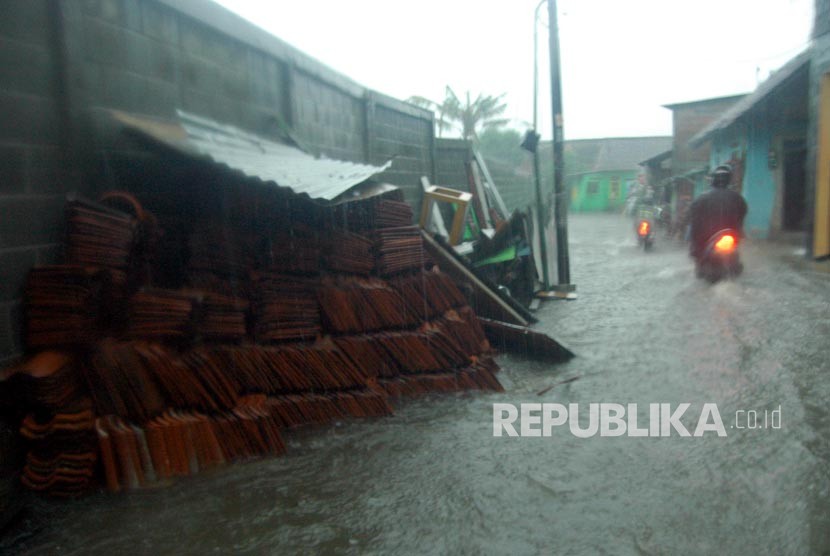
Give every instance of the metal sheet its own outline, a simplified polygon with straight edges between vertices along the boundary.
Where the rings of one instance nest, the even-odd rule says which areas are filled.
[[[160,121],[112,110],[113,118],[127,128],[165,147],[186,155],[242,173],[245,177],[289,189],[296,194],[329,204],[337,204],[382,193],[395,188],[386,184],[364,187],[357,193],[350,191],[391,166],[391,160],[380,166],[376,166],[315,157],[296,148],[261,137],[240,129],[178,110],[178,122]]]

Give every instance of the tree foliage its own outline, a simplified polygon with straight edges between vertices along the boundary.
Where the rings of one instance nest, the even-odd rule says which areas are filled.
[[[498,96],[486,95],[479,93],[473,101],[471,95],[467,90],[463,102],[448,85],[445,91],[450,105],[455,107],[456,112],[450,114],[460,127],[462,138],[471,140],[477,139],[480,131],[487,128],[504,126],[509,121],[501,117],[508,106],[503,101],[504,93]]]
[[[459,132],[464,139],[475,140],[484,129],[502,127],[507,123],[509,119],[501,118],[507,107],[503,99],[505,94],[494,96],[480,93],[473,99],[469,91],[461,98],[455,93],[451,87],[447,86],[445,90],[445,97],[441,103],[419,96],[411,96],[407,101],[418,106],[432,110],[436,113],[436,122],[438,137],[442,136],[444,131],[455,130]]]

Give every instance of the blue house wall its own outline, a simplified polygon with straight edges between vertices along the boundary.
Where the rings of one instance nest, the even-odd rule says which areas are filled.
[[[768,163],[768,152],[772,145],[773,138],[777,130],[773,129],[774,124],[758,112],[766,112],[766,110],[752,111],[749,115],[750,122],[747,139],[747,145],[742,190],[750,210],[747,215],[744,228],[747,234],[756,238],[767,238],[769,235],[776,190],[775,176]]]
[[[807,122],[803,120],[793,120],[783,116],[780,107],[798,100],[795,96],[799,92],[793,90],[792,94],[774,95],[753,108],[734,124],[716,133],[712,140],[712,147],[710,151],[710,169],[738,158],[744,160],[744,168],[741,190],[749,209],[744,225],[745,231],[752,238],[767,239],[774,230],[774,213],[781,210],[777,204],[778,188],[782,186],[779,167],[783,162],[779,139],[787,137],[804,137]],[[777,153],[778,165],[770,169],[769,158],[770,149]]]

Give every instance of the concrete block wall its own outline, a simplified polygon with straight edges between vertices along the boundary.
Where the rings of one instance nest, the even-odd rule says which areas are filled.
[[[431,180],[435,178],[434,157],[435,151],[433,130],[434,126],[433,121],[419,116],[420,109],[413,107],[402,107],[393,99],[372,92],[367,98],[367,107],[369,111],[371,131],[369,138],[369,161],[378,164],[390,159],[394,160],[392,167],[381,175],[380,179],[400,186],[407,200],[418,215],[422,189],[420,183],[421,176],[425,176]]]
[[[64,123],[66,116],[61,73],[61,57],[55,43],[54,11],[48,0],[8,0],[0,3],[0,136],[0,367],[22,351],[22,288],[27,271],[36,264],[49,264],[59,260],[63,220],[63,199],[67,190],[77,186],[76,176],[67,148]]]
[[[21,291],[26,274],[33,265],[59,262],[63,228],[63,206],[66,192],[77,191],[92,196],[105,189],[119,187],[119,175],[141,173],[148,157],[105,125],[107,108],[162,118],[172,118],[177,108],[267,136],[276,136],[280,119],[291,127],[297,137],[315,153],[352,161],[380,163],[394,157],[395,162],[380,178],[401,187],[416,210],[420,200],[420,175],[435,176],[433,113],[368,90],[209,0],[3,0],[0,4],[0,186],[0,366],[21,355]]]
[[[295,111],[292,115],[296,132],[313,151],[324,154],[329,157],[357,162],[361,162],[367,159],[365,148],[366,119],[363,113],[365,104],[362,98],[353,96],[334,87],[321,82],[314,77],[298,71],[294,73],[292,94],[294,99]]]
[[[465,165],[472,160],[472,146],[470,142],[459,139],[436,139],[436,184],[456,189],[469,190],[468,179]]]

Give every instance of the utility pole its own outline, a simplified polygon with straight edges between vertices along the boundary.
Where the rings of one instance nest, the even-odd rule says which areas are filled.
[[[567,211],[568,195],[564,188],[563,153],[564,129],[562,111],[561,82],[561,71],[558,26],[557,5],[556,0],[548,0],[549,22],[549,38],[553,135],[554,189],[554,210],[556,229],[558,285],[554,289],[561,293],[575,291],[575,286],[570,283],[570,276],[567,229]]]
[[[537,97],[538,93],[538,17],[540,8],[548,0],[540,0],[534,12],[533,41],[534,56],[533,61],[533,134],[531,142],[534,171],[537,216],[540,251],[540,258],[542,262],[543,280],[543,291],[547,291],[551,288],[548,264],[547,244],[544,227],[545,217],[545,201],[542,191],[538,145],[539,138],[538,131],[538,101]]]

